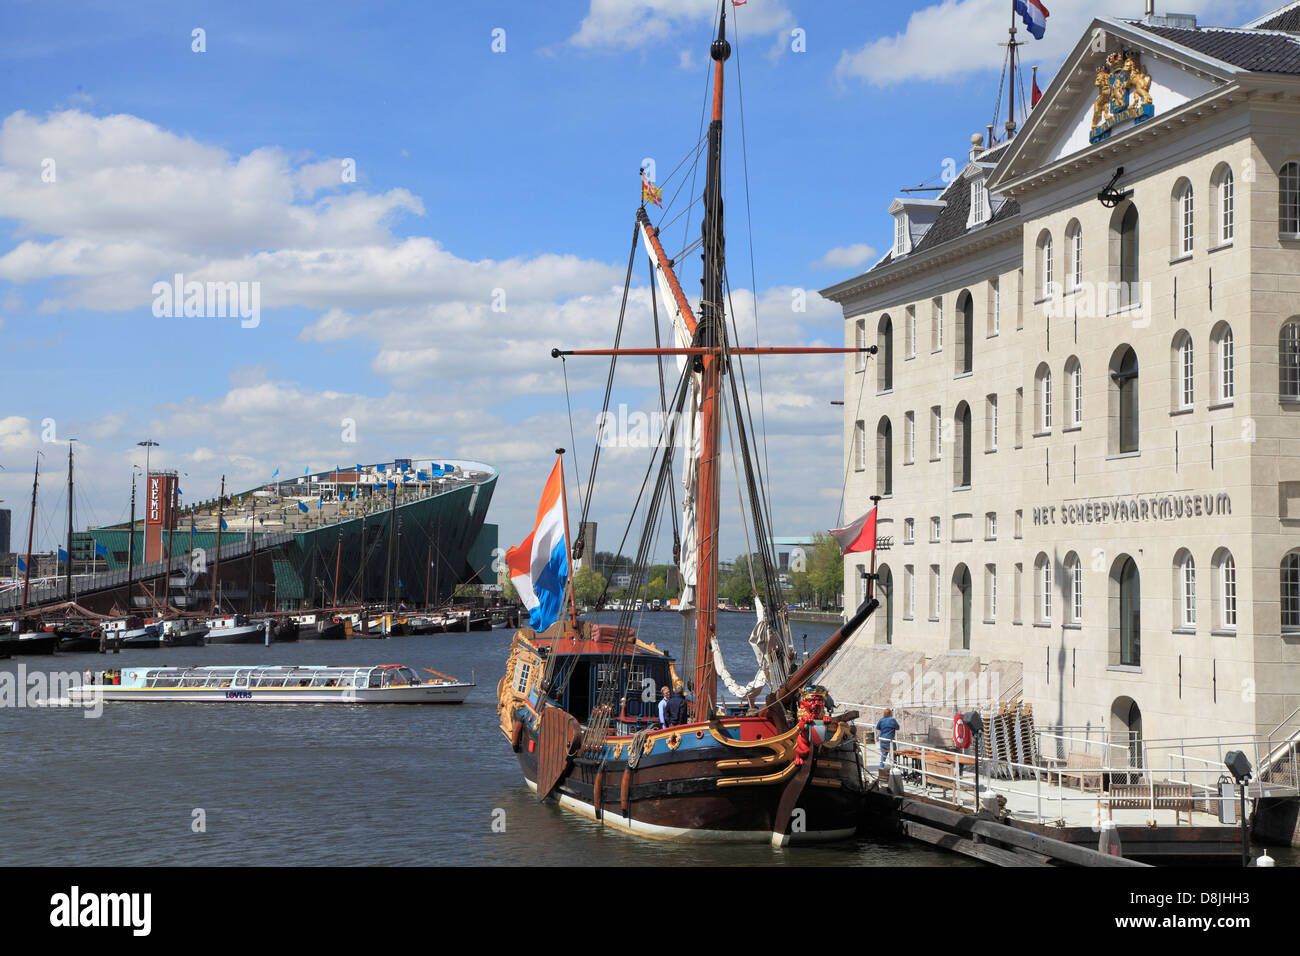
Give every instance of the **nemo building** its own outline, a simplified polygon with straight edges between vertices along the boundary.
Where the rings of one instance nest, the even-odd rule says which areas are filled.
[[[934,199],[899,198],[889,206],[891,250],[865,272],[821,291],[843,309],[846,346],[877,345],[877,355],[849,358],[844,372],[846,516],[857,517],[879,496],[878,594],[883,605],[826,683],[840,699],[878,706],[920,686],[912,675],[931,672],[985,677],[974,697],[1029,702],[1039,728],[1117,740],[1282,737],[1300,731],[1300,3],[1248,25],[1213,28],[1184,15],[1093,19],[1016,135],[991,147],[972,136],[966,164]],[[867,554],[846,557],[845,596],[861,599]],[[931,705],[952,711],[937,680]]]

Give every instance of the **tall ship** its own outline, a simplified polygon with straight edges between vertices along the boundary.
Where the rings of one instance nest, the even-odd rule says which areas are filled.
[[[498,692],[499,727],[517,755],[526,783],[540,799],[639,837],[717,842],[770,842],[775,845],[850,837],[859,825],[867,786],[850,713],[836,713],[816,675],[878,606],[870,591],[842,629],[801,665],[794,652],[768,529],[771,521],[749,407],[744,359],[758,354],[839,354],[870,349],[741,347],[729,332],[725,308],[729,299],[724,260],[722,169],[724,67],[731,53],[723,1],[711,50],[711,122],[701,148],[706,166],[699,240],[704,269],[698,314],[690,305],[644,203],[661,203],[662,191],[643,176],[624,302],[639,241],[645,244],[658,294],[671,319],[672,347],[620,348],[622,316],[613,350],[553,351],[552,357],[607,356],[612,364],[625,355],[657,357],[662,382],[676,374],[676,388],[660,387],[666,429],[653,449],[629,529],[644,515],[628,593],[638,595],[659,533],[670,519],[674,558],[681,574],[682,653],[680,659],[635,635],[632,622],[636,600],[625,601],[618,623],[597,625],[577,618],[569,566],[581,557],[581,543],[570,544],[562,449],[543,493],[532,535],[506,553],[510,574],[531,617],[516,633]],[[730,676],[717,641],[721,456],[724,436],[734,454],[746,536],[759,547],[752,567],[758,617],[750,639],[759,672],[744,686]],[[658,688],[679,687],[659,720]],[[587,518],[597,466],[594,460],[581,517]],[[658,297],[653,298],[658,343]],[[720,679],[733,697],[724,699]]]

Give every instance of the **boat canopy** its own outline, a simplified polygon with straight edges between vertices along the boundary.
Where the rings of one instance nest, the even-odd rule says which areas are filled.
[[[170,688],[226,688],[339,687],[368,688],[406,686],[422,683],[415,671],[403,665],[353,666],[323,666],[311,665],[285,666],[265,665],[261,666],[213,666],[134,668],[123,669],[122,686]]]

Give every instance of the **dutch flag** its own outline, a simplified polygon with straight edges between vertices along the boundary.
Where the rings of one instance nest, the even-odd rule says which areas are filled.
[[[562,463],[557,460],[544,489],[537,511],[534,529],[519,546],[509,549],[505,554],[510,576],[524,605],[529,609],[529,627],[540,633],[552,625],[560,618],[569,570],[564,512]]]
[[[1036,39],[1042,39],[1044,35],[1046,20],[1050,13],[1040,0],[1014,0],[1014,9],[1021,17],[1029,33]]]

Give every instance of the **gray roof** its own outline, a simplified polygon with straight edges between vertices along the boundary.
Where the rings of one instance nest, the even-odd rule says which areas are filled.
[[[971,180],[966,177],[959,177],[938,197],[947,203],[935,221],[920,240],[913,245],[912,249],[905,258],[913,258],[949,241],[962,237],[973,230],[967,228],[970,206]],[[1005,199],[981,228],[1013,218],[1019,214],[1019,205],[1014,199]],[[995,159],[1002,145],[981,155],[978,161],[987,162]],[[894,259],[892,251],[868,272],[875,271],[891,263]]]
[[[1300,2],[1294,2],[1272,12],[1252,22],[1250,26],[1257,29],[1286,31],[1295,33],[1300,31]]]
[[[1129,21],[1134,26],[1200,54],[1210,56],[1245,70],[1260,72],[1300,75],[1300,37],[1261,31],[1273,28],[1240,29],[1201,27],[1194,29],[1181,29],[1164,26],[1149,26],[1139,21]],[[1300,8],[1280,14],[1281,17],[1300,16]]]

